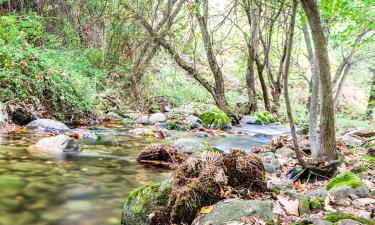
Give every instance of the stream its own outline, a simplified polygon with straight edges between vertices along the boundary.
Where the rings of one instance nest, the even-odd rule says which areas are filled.
[[[145,146],[152,143],[173,143],[174,139],[179,138],[193,139],[199,142],[203,142],[221,149],[227,151],[231,148],[241,148],[248,151],[254,146],[270,143],[272,136],[288,132],[288,129],[281,125],[246,125],[234,128],[222,136],[198,138],[187,132],[181,132],[173,131],[173,139],[160,140],[151,137],[137,136],[131,134],[121,125],[107,125],[97,127],[96,131],[103,137],[100,141],[79,141],[82,152],[72,157],[62,160],[38,158],[30,154],[26,149],[46,135],[26,131],[0,135],[0,225],[101,225],[120,224],[121,214],[123,205],[128,195],[133,189],[151,182],[158,182],[167,178],[171,174],[169,170],[146,167],[138,164],[135,159],[139,151]],[[246,133],[239,136],[238,132]]]

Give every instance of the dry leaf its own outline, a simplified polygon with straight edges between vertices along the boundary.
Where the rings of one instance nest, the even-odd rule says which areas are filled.
[[[330,201],[330,199],[328,195],[325,199],[324,204],[325,205],[324,208],[325,209],[328,211],[335,212],[337,211],[329,205]]]
[[[304,188],[304,184],[302,184],[300,180],[296,180],[298,181],[294,182],[295,189],[298,191],[305,189]]]
[[[279,195],[278,194],[277,198],[280,203],[283,207],[285,211],[288,215],[292,215],[299,216],[298,208],[299,204],[298,200],[293,200],[295,201],[289,200],[286,197]]]
[[[206,214],[210,213],[213,209],[213,205],[209,206],[206,206],[201,208],[200,213],[202,214]]]

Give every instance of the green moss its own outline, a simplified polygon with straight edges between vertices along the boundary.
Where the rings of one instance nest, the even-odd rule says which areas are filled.
[[[330,222],[335,223],[341,220],[348,219],[350,219],[358,222],[362,224],[370,224],[368,225],[374,224],[374,222],[370,220],[363,218],[347,214],[341,213],[332,213],[325,216],[325,220]]]
[[[270,189],[271,192],[276,195],[279,195],[281,191],[280,187],[279,187],[276,185],[272,184],[271,188]]]
[[[367,155],[363,157],[362,156],[362,160],[368,162],[372,164],[375,164],[375,157],[373,156]]]
[[[264,124],[275,123],[276,121],[276,119],[267,111],[260,113],[255,113],[255,115],[257,118],[255,122],[255,123],[259,125]]]
[[[323,204],[322,203],[319,199],[315,199],[315,200],[310,201],[310,208],[313,210],[319,210],[323,208]]]
[[[171,190],[169,182],[164,182],[162,183],[154,183],[138,188],[131,192],[124,206],[123,212],[123,216],[129,224],[140,225],[146,224],[147,216],[153,211],[159,207],[165,206],[168,200]]]
[[[351,187],[353,188],[357,188],[363,185],[363,183],[361,179],[356,175],[355,174],[350,172],[345,172],[347,173],[340,174],[333,178],[328,184],[326,188],[328,189],[326,190],[330,190],[333,188],[346,185]]]
[[[207,144],[204,148],[199,151],[199,152],[203,153],[204,152],[210,152],[217,153],[221,154],[225,152],[224,151],[220,149],[213,146],[208,145]]]
[[[224,129],[229,128],[231,125],[231,121],[230,119],[225,113],[218,109],[212,109],[214,110],[203,112],[205,113],[201,114],[200,119],[202,120],[202,124],[207,127],[211,127],[217,129],[217,128]]]
[[[351,172],[356,174],[360,173],[365,172],[369,169],[368,168],[366,165],[361,165],[357,166],[351,169]]]
[[[193,124],[189,123],[182,124],[175,120],[173,120],[167,123],[167,129],[170,130],[187,131],[188,131],[194,128]]]
[[[309,129],[309,124],[305,123],[304,123],[301,125],[302,129],[302,133],[306,135],[307,133],[308,135]]]

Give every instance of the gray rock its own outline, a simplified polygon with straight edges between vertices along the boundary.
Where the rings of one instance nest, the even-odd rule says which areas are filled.
[[[201,120],[197,117],[193,115],[190,115],[186,117],[186,121],[189,123],[194,124],[192,125],[201,124]]]
[[[122,117],[116,113],[113,112],[109,112],[109,114],[108,112],[106,116],[110,118],[114,118],[119,119]]]
[[[283,147],[278,149],[277,149],[275,153],[275,156],[278,158],[295,158],[296,154],[295,156],[295,151],[293,149],[285,147]]]
[[[72,129],[74,130],[70,130],[70,132],[75,133],[81,134],[83,138],[83,139],[90,140],[98,140],[99,138],[96,134],[87,130],[79,129]]]
[[[163,113],[155,113],[151,115],[149,119],[149,123],[153,124],[157,123],[161,123],[166,122],[167,118],[166,117]]]
[[[331,202],[335,204],[347,206],[351,204],[351,199],[356,197],[356,192],[352,187],[348,186],[341,186],[334,188],[329,191],[329,195],[331,196]]]
[[[307,194],[306,193],[306,197],[310,199],[310,200],[317,199],[323,201],[324,201],[328,194],[328,191],[324,188],[320,188],[322,189],[315,190]]]
[[[252,116],[243,116],[241,120],[240,121],[241,124],[255,124],[257,119],[256,117]]]
[[[162,129],[167,129],[168,125],[168,123],[158,123],[154,125],[156,126],[155,127]]]
[[[70,129],[65,124],[51,119],[38,119],[36,120],[35,120],[26,125],[27,128],[32,130],[36,130],[53,131],[53,130],[60,131],[67,131]]]
[[[152,135],[152,130],[149,128],[136,128],[134,129],[129,131],[129,132],[134,134],[137,135],[142,135],[146,136],[148,135]]]
[[[265,153],[261,153],[257,155],[261,158],[265,168],[265,171],[270,173],[274,173],[281,168],[281,166],[279,162],[275,157],[275,154],[272,152],[263,152]]]
[[[129,113],[131,114],[125,114],[121,115],[125,118],[130,119],[137,119],[138,117],[138,115],[133,113]]]
[[[261,200],[250,200],[237,199],[229,201],[225,200],[221,201],[215,204],[212,211],[195,220],[192,224],[197,225],[203,225],[207,224],[214,225],[220,225],[233,223],[240,222],[240,219],[244,217],[254,216],[266,222],[272,222],[273,218],[278,217],[272,212],[273,206],[273,202],[269,200],[259,201]]]
[[[310,212],[310,203],[309,199],[305,197],[302,197],[298,199],[299,203],[298,208],[299,214],[302,215]]]
[[[370,190],[364,185],[355,189],[356,195],[361,198],[365,198],[370,196]]]
[[[6,107],[3,103],[0,102],[0,124],[4,124],[7,123],[9,118],[8,119],[8,115]]]
[[[337,225],[358,225],[362,224],[358,222],[350,219],[344,219],[339,221],[338,220]]]
[[[193,135],[197,137],[208,137],[208,133],[199,131],[200,132],[194,132]]]
[[[198,152],[206,147],[204,146],[206,145],[196,140],[198,139],[183,138],[182,138],[175,140],[174,145],[174,146],[180,149],[182,153],[188,154],[192,154]]]
[[[359,208],[373,205],[374,207],[375,205],[375,199],[371,198],[358,198],[360,199],[356,199],[352,202],[354,206],[355,206]]]
[[[35,145],[36,149],[44,153],[54,155],[58,155],[64,153],[72,153],[79,152],[80,148],[78,144],[76,143],[74,139],[65,135],[59,135],[52,137],[44,138],[38,141]]]
[[[137,123],[145,125],[150,123],[149,118],[146,114],[145,116],[143,116],[137,120]]]
[[[308,218],[304,221],[311,223],[313,224],[311,225],[331,225],[332,223],[328,221],[326,221],[322,219],[315,217],[310,217]]]
[[[362,144],[362,140],[352,137],[354,136],[349,135],[345,135],[340,137],[345,143],[348,147],[354,147],[361,146]]]
[[[272,152],[263,152],[265,153],[261,153],[257,155],[262,159],[262,161],[267,163],[268,162],[269,162],[274,159],[276,159],[275,156],[276,155]]]
[[[166,105],[165,107],[164,105],[164,112],[170,112],[172,110],[170,106]]]

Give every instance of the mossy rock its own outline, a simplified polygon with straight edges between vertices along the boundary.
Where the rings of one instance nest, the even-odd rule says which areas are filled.
[[[360,217],[343,213],[333,213],[326,215],[324,219],[327,221],[334,223],[338,222],[338,221],[346,219],[350,219],[358,222],[362,224],[366,224],[370,225],[374,224],[374,221],[370,220]]]
[[[175,120],[174,120],[167,122],[167,128],[165,129],[170,130],[187,131],[188,131],[194,128],[194,125],[190,123],[182,124]]]
[[[358,176],[353,173],[349,172],[345,172],[347,173],[340,174],[333,178],[331,180],[327,185],[325,189],[330,190],[337,187],[344,186],[349,186],[353,188],[354,189],[358,188],[364,185],[362,181]]]
[[[202,120],[202,124],[207,127],[217,129],[226,129],[231,127],[231,120],[225,113],[218,109],[212,109],[214,110],[203,112],[205,113],[201,114],[200,119]]]
[[[122,225],[144,225],[148,224],[147,221],[148,215],[159,208],[165,206],[168,200],[169,196],[171,192],[169,181],[165,181],[161,183],[153,183],[139,188],[131,192],[123,208]]]
[[[315,210],[319,210],[323,208],[323,206],[322,202],[318,199],[313,199],[315,200],[310,201],[310,209]]]
[[[202,149],[198,152],[202,153],[205,152],[209,152],[223,154],[224,152],[224,151],[220,149],[213,146],[207,145],[206,144],[205,148]]]
[[[276,119],[267,111],[260,113],[255,113],[255,115],[257,118],[255,122],[256,124],[260,125],[264,124],[263,125],[271,123],[275,123],[276,121]]]

